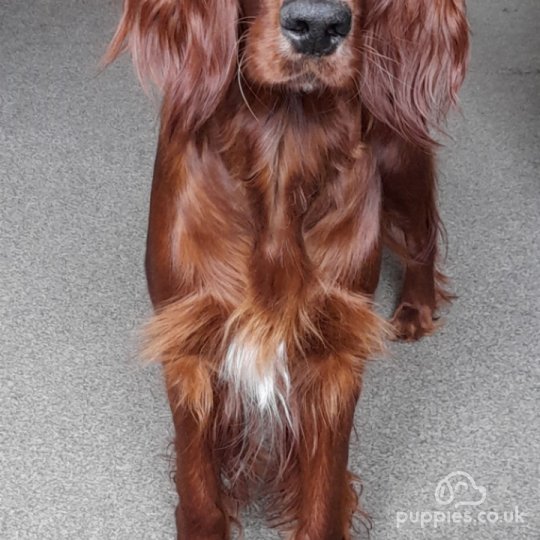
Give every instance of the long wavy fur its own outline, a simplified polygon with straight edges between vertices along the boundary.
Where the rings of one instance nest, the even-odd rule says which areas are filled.
[[[336,55],[315,60],[295,57],[285,46],[279,25],[280,1],[267,0],[124,0],[123,16],[103,61],[107,65],[125,50],[130,53],[143,87],[156,86],[162,94],[161,125],[152,192],[146,270],[155,313],[143,330],[143,357],[162,363],[177,433],[177,488],[182,500],[177,512],[178,537],[228,538],[238,505],[262,494],[271,523],[297,540],[349,537],[358,499],[347,464],[348,442],[366,360],[380,354],[394,330],[375,313],[371,298],[377,282],[383,241],[401,256],[407,271],[427,276],[425,285],[404,291],[403,311],[410,320],[392,322],[416,338],[431,331],[438,303],[449,298],[443,286],[444,277],[436,267],[438,237],[442,227],[436,204],[435,137],[463,81],[468,55],[468,29],[464,0],[345,0],[352,14],[352,30]]]

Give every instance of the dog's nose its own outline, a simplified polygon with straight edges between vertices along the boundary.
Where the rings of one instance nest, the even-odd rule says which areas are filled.
[[[352,13],[347,5],[330,0],[289,0],[284,3],[280,13],[280,22],[283,33],[297,51],[303,54],[315,56],[329,55],[334,52],[339,44],[347,35],[351,28]]]

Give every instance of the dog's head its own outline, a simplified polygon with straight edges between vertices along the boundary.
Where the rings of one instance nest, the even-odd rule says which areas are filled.
[[[463,0],[125,0],[123,16],[106,56],[108,62],[127,48],[131,53],[139,76],[143,82],[150,80],[164,92],[167,116],[182,131],[197,129],[213,114],[236,77],[256,93],[258,88],[266,87],[278,92],[306,92],[356,90],[373,115],[408,137],[419,142],[429,141],[428,128],[443,116],[453,101],[464,75],[468,49],[468,28]]]

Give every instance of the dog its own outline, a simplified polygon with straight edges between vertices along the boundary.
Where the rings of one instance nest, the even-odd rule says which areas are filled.
[[[159,138],[152,188],[146,258],[148,288],[155,312],[145,331],[144,354],[162,363],[175,429],[178,538],[185,540],[229,540],[239,507],[256,497],[265,502],[269,523],[294,540],[349,540],[358,501],[347,466],[349,439],[365,361],[381,353],[389,336],[413,341],[431,333],[437,328],[437,308],[450,297],[438,265],[438,242],[442,228],[436,201],[435,138],[464,78],[468,57],[469,31],[464,0],[125,0],[123,15],[105,57],[106,64],[129,50],[142,85],[158,87],[162,97]],[[378,281],[383,244],[403,260],[404,281],[399,304],[389,324],[374,312],[372,299]]]

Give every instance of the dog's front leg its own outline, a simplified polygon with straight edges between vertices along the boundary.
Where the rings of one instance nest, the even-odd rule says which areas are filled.
[[[338,357],[314,360],[315,365],[310,375],[309,388],[300,384],[302,404],[302,430],[303,434],[299,449],[300,482],[301,486],[298,514],[298,527],[292,537],[295,540],[342,540],[350,538],[351,520],[357,506],[357,497],[351,484],[351,476],[347,469],[349,441],[353,423],[354,410],[360,390],[360,378],[354,361]]]
[[[175,429],[176,468],[175,481],[178,494],[180,500],[176,510],[176,520],[178,540],[225,540],[230,537],[227,511],[223,508],[222,496],[219,481],[219,465],[212,450],[210,427],[204,427],[194,413],[189,404],[184,402],[178,392],[179,385],[175,375],[166,369],[166,380],[168,395],[170,401]]]
[[[227,192],[228,178],[221,160],[209,149],[200,150],[190,141],[180,148],[165,140],[160,142],[156,161],[151,201],[146,261],[148,288],[156,313],[147,327],[145,356],[162,362],[176,433],[176,483],[179,499],[176,515],[178,538],[182,540],[225,540],[229,538],[229,520],[220,483],[220,463],[218,459],[214,431],[218,406],[215,378],[222,355],[223,328],[231,305],[241,290],[242,250],[238,246],[249,246],[243,239],[241,227],[242,220],[234,198]]]

